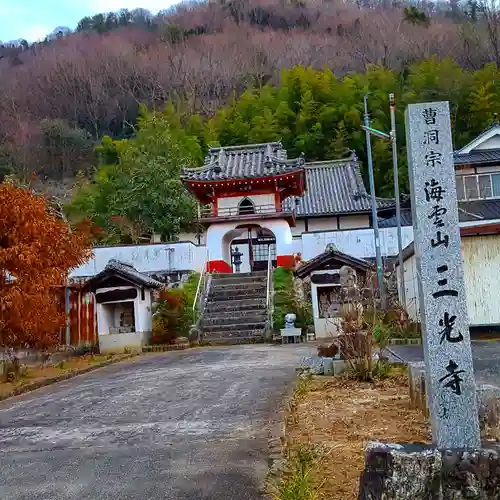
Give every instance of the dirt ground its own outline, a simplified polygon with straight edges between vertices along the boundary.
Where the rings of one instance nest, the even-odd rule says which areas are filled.
[[[364,466],[364,446],[367,441],[374,440],[401,443],[415,442],[428,443],[429,429],[426,419],[418,412],[410,408],[406,373],[402,373],[397,376],[374,384],[357,382],[342,378],[332,378],[326,381],[318,376],[311,380],[308,389],[296,394],[296,404],[291,406],[287,424],[288,445],[290,449],[302,446],[312,447],[319,455],[314,465],[314,482],[317,489],[318,500],[350,500],[357,499],[359,478]]]
[[[22,373],[18,380],[11,382],[0,381],[0,397],[10,395],[15,388],[33,383],[44,379],[53,377],[85,368],[92,365],[100,363],[108,359],[113,358],[125,357],[118,355],[114,356],[102,355],[96,355],[92,356],[82,356],[69,359],[58,363],[54,365],[41,366],[30,366]]]

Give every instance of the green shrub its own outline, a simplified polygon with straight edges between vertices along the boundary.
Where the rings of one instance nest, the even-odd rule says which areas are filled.
[[[317,500],[317,494],[313,474],[315,462],[317,458],[315,451],[304,446],[295,450],[290,458],[290,462],[291,470],[289,475],[276,487],[276,491],[274,495],[274,500]]]
[[[311,388],[312,374],[309,372],[300,374],[298,379],[297,384],[295,388],[295,399],[299,398],[308,392]]]
[[[393,369],[392,365],[388,362],[383,360],[378,360],[373,366],[372,370],[372,374],[374,379],[384,379],[389,377],[392,373]]]
[[[347,373],[348,377],[359,382],[372,382],[390,377],[393,369],[389,362],[381,360],[374,362],[365,357],[366,358],[358,358],[351,361],[351,366]]]
[[[374,312],[372,308],[366,308],[363,313],[363,325],[364,329],[372,329],[375,342],[382,347],[387,344],[388,339],[393,338],[421,338],[421,332],[420,325],[410,320],[406,311],[400,307],[393,307],[384,312],[378,310]]]
[[[194,319],[193,311],[192,307],[194,302],[199,279],[199,273],[191,273],[182,288],[161,290],[159,300],[155,307],[155,312],[153,318],[153,344],[172,344],[177,337],[189,335],[189,329],[193,323]]]
[[[374,326],[372,331],[373,333],[373,338],[376,344],[380,347],[385,347],[392,335],[392,330],[390,326],[383,322],[379,320]]]
[[[312,305],[307,301],[302,300],[298,297],[294,287],[293,275],[293,271],[282,267],[279,267],[274,270],[273,276],[274,296],[273,327],[276,331],[284,327],[285,319],[285,315],[293,312],[296,316],[295,327],[302,328],[313,323]]]
[[[188,277],[181,290],[185,298],[186,305],[187,307],[185,311],[186,321],[189,322],[189,327],[194,321],[194,316],[192,307],[195,299],[198,284],[200,277],[200,273],[192,272]]]

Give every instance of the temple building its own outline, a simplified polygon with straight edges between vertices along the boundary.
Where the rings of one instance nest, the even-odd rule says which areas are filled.
[[[303,157],[289,159],[279,143],[228,148],[211,148],[202,168],[191,168],[182,170],[182,178],[184,183],[197,199],[202,207],[199,214],[200,220],[206,227],[206,243],[208,252],[207,271],[233,272],[231,257],[232,249],[239,245],[241,251],[244,247],[247,260],[245,267],[253,271],[265,269],[267,265],[269,247],[274,265],[280,266],[293,265],[292,227],[296,224],[295,206],[287,201],[303,195],[306,181]]]
[[[72,287],[68,294],[67,309],[75,312],[65,336],[72,344],[91,341],[92,332],[97,333],[95,293],[84,293],[77,286],[103,271],[112,258],[131,265],[138,271],[168,286],[180,286],[191,272],[241,273],[241,283],[253,280],[245,273],[266,271],[269,260],[273,266],[292,266],[299,261],[319,263],[327,247],[332,246],[341,254],[368,262],[375,258],[375,250],[370,198],[366,190],[356,156],[320,162],[305,162],[302,156],[290,159],[281,142],[211,148],[201,168],[184,168],[181,180],[199,202],[198,225],[205,230],[181,234],[176,242],[100,247],[94,248],[94,258],[71,273]],[[455,152],[456,179],[468,306],[471,325],[480,327],[500,325],[500,312],[495,301],[500,261],[500,125],[494,124],[470,143]],[[411,210],[403,204],[402,212],[406,305],[412,317],[418,321],[417,278],[412,248],[413,236]],[[381,252],[385,262],[394,263],[398,250],[393,200],[377,199]],[[220,317],[226,323],[212,327],[229,335],[251,336],[263,326],[241,318]],[[317,284],[318,297],[314,323],[324,322],[321,301],[329,287]],[[258,310],[247,313],[246,317],[261,318],[264,312]],[[314,274],[320,276],[322,270],[314,268]]]
[[[241,262],[238,266],[238,272],[266,270],[269,256],[273,266],[294,266],[294,255],[303,254],[302,233],[313,234],[371,227],[371,204],[362,179],[357,158],[353,155],[348,159],[306,163],[303,157],[288,159],[287,152],[279,142],[227,147],[210,148],[202,168],[187,168],[182,171],[183,182],[200,204],[199,221],[206,229],[205,242],[207,250],[207,271],[236,272],[236,267],[231,256],[237,254]],[[394,208],[393,200],[378,199],[379,215],[390,215]],[[196,241],[193,234],[182,237]],[[322,252],[328,242],[324,243],[316,254]]]
[[[73,284],[87,282],[84,289],[74,291],[72,296],[85,298],[85,316],[79,314],[79,332],[95,331],[98,342],[105,348],[123,347],[127,335],[137,344],[149,337],[148,323],[141,314],[148,310],[149,302],[137,302],[142,293],[138,284],[135,298],[126,300],[121,296],[104,302],[95,284],[110,272],[109,262],[117,261],[154,280],[155,285],[180,286],[191,272],[212,273],[206,293],[210,305],[201,317],[200,326],[205,336],[215,342],[246,342],[265,337],[268,330],[267,319],[273,305],[269,303],[269,266],[295,268],[299,262],[310,261],[332,246],[358,264],[366,266],[375,255],[371,200],[364,185],[358,161],[355,155],[342,159],[306,163],[303,155],[291,159],[280,142],[210,148],[202,167],[182,169],[181,180],[199,203],[198,223],[193,225],[193,232],[181,234],[176,242],[100,247],[94,249],[94,258],[74,271],[71,276]],[[383,257],[389,259],[397,254],[397,240],[395,227],[380,230],[380,244]],[[378,217],[391,217],[395,207],[394,200],[377,198]],[[329,335],[327,327],[318,327],[327,321],[315,310],[318,335]],[[317,286],[322,305],[333,294],[321,284]],[[413,238],[412,227],[406,227],[403,236],[404,245],[409,244]],[[335,320],[328,311],[328,324]],[[316,274],[321,275],[321,269],[315,269]],[[73,303],[70,296],[69,303],[73,311]]]

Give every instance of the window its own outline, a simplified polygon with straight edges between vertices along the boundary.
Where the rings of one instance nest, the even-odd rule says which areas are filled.
[[[500,173],[495,173],[491,174],[470,175],[464,176],[456,176],[457,196],[458,200],[472,200],[483,199],[500,198]]]
[[[269,245],[271,245],[271,259],[272,261],[276,260],[276,245],[273,243],[259,243],[251,246],[252,248],[254,261],[267,261],[269,254]]]
[[[466,199],[477,199],[478,197],[478,193],[477,176],[468,176],[464,178],[465,188],[465,193]]]
[[[495,197],[500,197],[500,174],[493,174],[491,175],[492,183],[492,196]]]
[[[491,176],[489,175],[479,175],[478,178],[478,184],[479,198],[491,198],[492,194],[491,183]]]
[[[255,212],[254,206],[251,200],[250,200],[246,198],[240,202],[238,211],[240,215],[243,214],[254,214]]]
[[[460,200],[464,200],[465,198],[464,184],[463,179],[464,181],[463,176],[457,176],[456,179],[457,199]]]

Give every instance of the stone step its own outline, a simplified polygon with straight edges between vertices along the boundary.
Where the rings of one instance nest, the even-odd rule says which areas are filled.
[[[258,271],[258,272],[236,273],[212,273],[212,279],[230,279],[235,277],[236,276],[243,278],[248,277],[258,277],[267,276],[267,271]]]
[[[216,275],[213,276],[211,282],[211,286],[238,284],[263,283],[261,284],[267,285],[267,276],[253,276],[237,274],[229,275],[227,277],[221,278]]]
[[[266,290],[262,291],[258,291],[252,290],[253,291],[241,290],[211,290],[208,297],[208,302],[226,301],[256,299],[261,299],[266,300]]]
[[[204,314],[208,314],[213,312],[217,312],[221,314],[226,313],[230,314],[231,312],[238,311],[249,311],[266,310],[266,297],[259,297],[257,298],[250,298],[219,301],[210,301],[205,305]]]
[[[222,332],[204,333],[203,336],[203,341],[211,343],[234,343],[262,341],[264,339],[265,329],[243,330],[234,329]]]
[[[255,283],[251,283],[223,284],[211,285],[209,293],[215,293],[225,291],[237,292],[250,291],[266,292],[266,283]]]
[[[225,332],[238,331],[265,330],[265,321],[256,321],[252,322],[231,323],[225,324],[213,324],[207,325],[202,327],[203,335],[211,335],[215,334],[221,336],[225,335],[227,333]]]
[[[225,337],[209,337],[204,339],[204,343],[205,342],[211,345],[228,345],[249,344],[262,343],[265,341],[264,334],[261,334],[249,336],[242,336],[238,335]]]
[[[221,315],[220,312],[216,312],[203,315],[202,324],[201,322],[202,328],[213,325],[239,324],[250,323],[262,323],[266,321],[267,313],[265,310],[251,311],[240,312],[237,314],[229,314]]]

